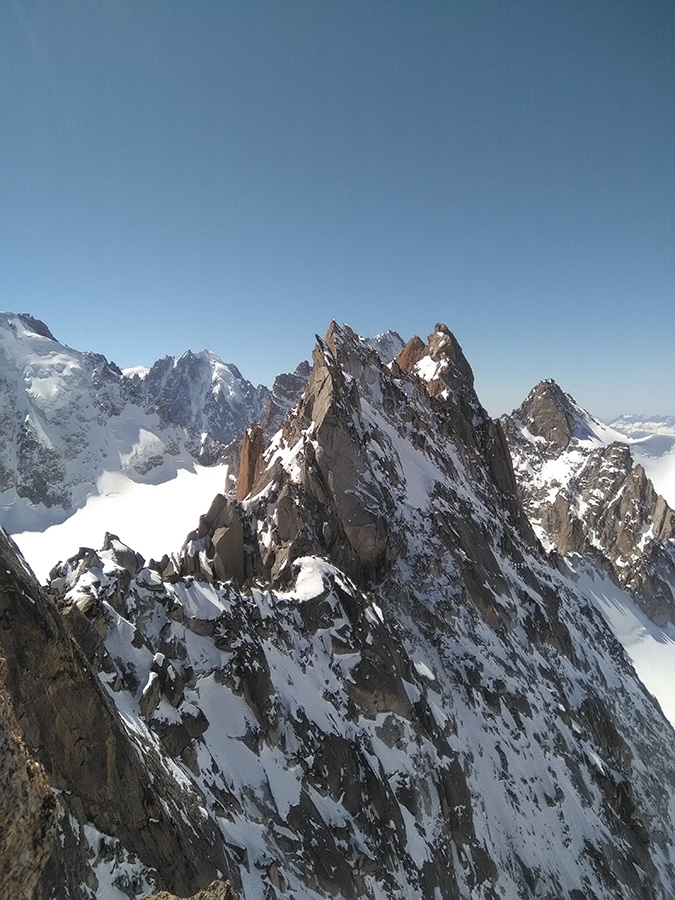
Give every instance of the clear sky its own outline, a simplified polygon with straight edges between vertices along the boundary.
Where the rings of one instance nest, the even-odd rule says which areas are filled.
[[[78,349],[95,349],[124,367],[207,347],[239,367],[246,378],[267,384],[311,353],[314,332],[324,333],[332,317],[367,336],[393,327],[406,339],[443,321],[454,331],[473,367],[480,398],[493,415],[512,409],[541,378],[553,377],[591,412],[607,419],[622,412],[675,414],[675,2],[671,0],[283,0],[3,0],[0,28],[1,183],[0,309],[31,313],[47,322],[57,338]]]

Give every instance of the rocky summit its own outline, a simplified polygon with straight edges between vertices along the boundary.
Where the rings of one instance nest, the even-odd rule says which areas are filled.
[[[274,435],[259,425],[245,433],[237,491],[215,497],[178,554],[147,562],[110,533],[101,548],[84,548],[53,568],[47,591],[37,585],[7,537],[0,539],[0,653],[6,661],[5,693],[40,784],[49,782],[58,808],[45,805],[39,788],[25,830],[48,861],[36,879],[35,900],[124,900],[163,890],[174,896],[369,900],[512,900],[516,898],[667,900],[675,895],[675,745],[671,728],[582,585],[607,577],[612,560],[590,540],[577,548],[586,581],[574,577],[551,547],[521,485],[525,470],[534,476],[565,453],[583,452],[594,426],[547,383],[531,407],[504,424],[490,419],[475,393],[472,371],[454,334],[440,322],[427,338],[375,343],[333,323],[314,348],[311,372]],[[513,434],[537,447],[541,462],[512,461]],[[663,525],[636,549],[651,561],[651,539],[669,551],[672,541]],[[605,473],[594,490],[616,483]],[[637,595],[648,581],[630,582]]]
[[[518,409],[502,420],[516,470],[519,496],[542,542],[564,556],[593,557],[608,568],[619,584],[630,589],[648,616],[659,625],[675,622],[675,515],[663,497],[657,494],[642,465],[635,463],[625,436],[599,422],[583,409],[553,381],[547,380],[537,385]]]

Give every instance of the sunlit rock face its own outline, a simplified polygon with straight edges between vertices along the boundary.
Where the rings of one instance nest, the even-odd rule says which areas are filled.
[[[145,821],[125,810],[115,831],[110,820],[119,798],[108,786],[110,816],[75,791],[76,775],[62,772],[48,740],[33,740],[48,775],[70,804],[58,835],[70,855],[70,897],[135,897],[159,888],[183,897],[227,879],[244,900],[341,898],[467,900],[555,897],[640,900],[675,896],[675,751],[671,730],[586,593],[539,541],[522,504],[502,424],[491,421],[475,394],[471,369],[450,329],[439,322],[428,338],[381,347],[334,323],[314,347],[312,370],[302,394],[271,440],[249,431],[238,492],[217,496],[188,536],[181,552],[148,564],[111,534],[100,549],[83,548],[53,569],[47,598],[33,585],[23,614],[36,616],[60,653],[75,653],[79,669],[62,677],[87,680],[103,720],[92,724],[74,715],[73,740],[95,728],[122,743],[105,759],[136,760],[134,796],[145,796]],[[3,633],[3,654],[22,660],[9,631]],[[587,558],[588,579],[605,573]],[[81,715],[94,715],[86,697]]]
[[[574,555],[604,560],[619,584],[631,590],[642,607],[658,625],[675,622],[675,515],[663,498],[657,494],[642,465],[636,464],[624,436],[599,422],[581,408],[553,382],[548,380],[537,385],[520,407],[502,421],[512,453],[518,481],[518,493],[534,527],[544,544],[565,556]]]

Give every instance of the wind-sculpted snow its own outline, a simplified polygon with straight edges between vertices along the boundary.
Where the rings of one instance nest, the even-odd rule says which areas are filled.
[[[244,900],[340,898],[478,900],[545,897],[605,900],[665,900],[675,895],[675,753],[672,731],[598,612],[598,583],[558,569],[537,540],[515,495],[514,475],[502,428],[490,420],[474,394],[472,373],[449,329],[438,324],[426,344],[414,338],[389,365],[350,329],[333,325],[314,351],[314,367],[303,396],[268,447],[248,463],[252,489],[242,500],[219,495],[178,553],[149,568],[112,536],[99,553],[85,550],[53,571],[51,585],[137,748],[163,761],[159,790],[181,790],[221,840],[231,877]],[[152,874],[137,866],[138,882]],[[570,424],[554,421],[558,436]]]

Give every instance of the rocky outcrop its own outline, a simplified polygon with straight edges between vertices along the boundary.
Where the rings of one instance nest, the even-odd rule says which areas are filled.
[[[206,888],[186,900],[238,900],[238,895],[234,890],[229,882],[214,882]],[[140,900],[184,900],[165,891],[161,891],[152,895],[145,895]]]
[[[31,900],[54,846],[57,828],[57,800],[51,790],[44,770],[29,752],[21,736],[10,698],[4,687],[5,661],[0,658],[0,896],[22,900]]]
[[[199,798],[184,795],[167,775],[155,750],[140,739],[140,747],[134,744],[82,650],[67,631],[68,616],[61,616],[26,568],[6,532],[0,534],[0,654],[6,659],[6,686],[23,740],[34,752],[59,797],[70,838],[59,841],[42,877],[39,896],[47,896],[54,885],[59,885],[61,896],[85,900],[80,886],[87,870],[95,881],[89,860],[90,848],[84,839],[87,827],[94,827],[112,845],[136,858],[142,868],[169,888],[192,892],[227,868],[221,854],[199,850],[201,842],[213,841],[214,835],[198,814]],[[78,561],[77,572],[91,571]],[[90,552],[87,558],[90,566],[97,557]],[[105,669],[106,662],[100,653],[97,658]],[[92,626],[79,632],[91,633]]]
[[[308,382],[311,370],[309,362],[305,360],[298,365],[293,373],[282,373],[276,377],[258,424],[262,429],[267,443],[281,427],[286,416],[300,398]]]
[[[535,438],[540,437],[551,450],[558,453],[567,449],[573,439],[582,440],[590,435],[586,418],[569,396],[550,378],[539,383],[530,393],[521,406],[513,415]]]
[[[259,437],[244,436],[245,458],[235,499],[242,503],[236,518],[242,527],[236,543],[246,547],[244,562],[232,568],[232,531],[226,543],[227,563],[214,549],[214,532],[200,526],[199,538],[204,542],[205,553],[200,556],[201,545],[189,543],[182,571],[202,571],[205,577],[212,577],[215,569],[239,580],[261,576],[281,585],[290,578],[293,558],[309,554],[327,555],[360,585],[367,586],[383,576],[407,536],[397,533],[391,516],[405,487],[401,460],[396,461],[388,428],[402,441],[412,441],[416,453],[426,454],[454,471],[442,444],[451,434],[463,464],[488,492],[498,491],[510,517],[531,544],[535,541],[521,507],[515,499],[515,480],[502,428],[482,409],[473,389],[473,374],[457,342],[445,325],[439,324],[425,345],[419,338],[411,339],[390,367],[383,362],[378,351],[348,328],[332,323],[324,340],[317,338],[311,377],[297,406],[290,412],[277,439],[262,453]],[[467,549],[483,544],[480,534],[466,534]],[[272,522],[266,520],[271,502],[276,510]],[[373,413],[381,403],[386,422]]]
[[[236,500],[242,500],[250,493],[262,461],[262,455],[264,447],[264,434],[261,425],[255,425],[251,429],[247,429],[244,433],[241,452],[239,472],[236,493]]]
[[[675,621],[675,514],[655,491],[642,466],[635,464],[629,446],[620,440],[621,436],[604,426],[583,410],[553,382],[549,380],[540,383],[514,413],[502,420],[516,465],[519,494],[532,522],[544,543],[564,556],[574,554],[603,560],[619,583],[633,592],[639,604],[658,626]]]

